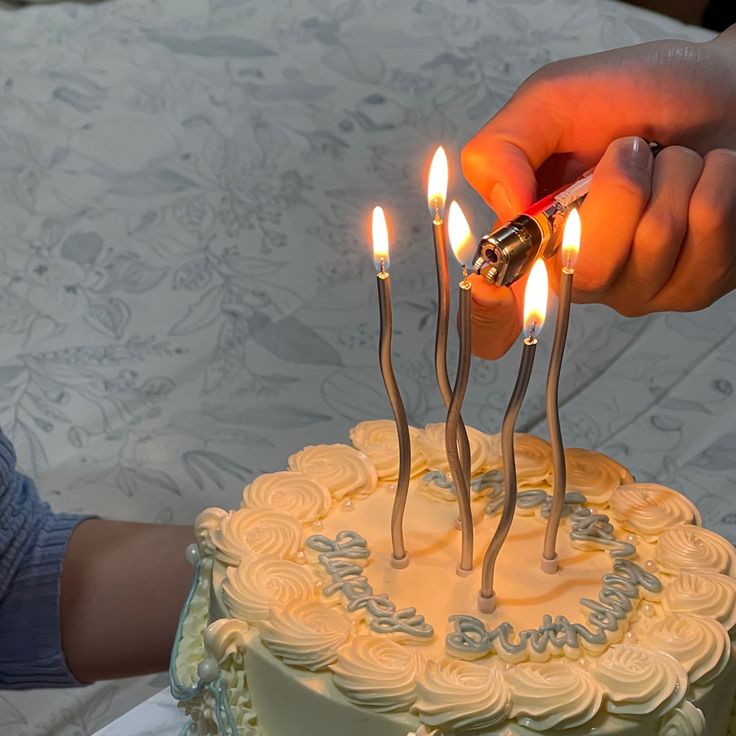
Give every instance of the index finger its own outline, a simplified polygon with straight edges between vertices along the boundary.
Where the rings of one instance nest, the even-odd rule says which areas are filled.
[[[556,152],[563,132],[568,123],[568,115],[564,106],[556,99],[559,94],[554,84],[536,82],[532,76],[514,95],[509,101],[469,142],[462,150],[462,166],[465,177],[503,221],[507,220],[533,202],[537,195],[536,171],[549,156]]]

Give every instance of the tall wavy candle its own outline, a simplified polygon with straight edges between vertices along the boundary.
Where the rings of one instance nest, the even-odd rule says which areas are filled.
[[[556,551],[557,537],[564,506],[564,499],[567,488],[566,460],[559,418],[559,381],[568,328],[574,273],[574,263],[579,251],[581,231],[580,218],[577,209],[572,208],[567,218],[562,238],[562,249],[563,264],[560,281],[557,317],[546,386],[546,402],[547,422],[553,457],[553,490],[552,503],[546,527],[542,560],[542,571],[552,574],[558,570],[558,556]]]
[[[437,284],[437,319],[435,341],[435,371],[438,387],[446,409],[449,410],[454,391],[449,379],[447,365],[447,348],[451,297],[447,253],[447,224],[443,218],[448,184],[448,161],[444,148],[440,145],[433,156],[428,177],[427,197],[430,213],[433,217],[433,235]],[[461,415],[458,420],[457,433],[458,452],[464,469],[470,467],[470,443],[467,430]]]
[[[524,337],[521,361],[517,378],[502,424],[502,448],[505,496],[501,519],[484,556],[481,579],[481,588],[478,595],[478,604],[480,612],[489,613],[496,609],[496,596],[494,588],[494,577],[496,561],[512,525],[516,506],[517,494],[517,483],[514,444],[514,430],[531,375],[537,343],[537,337],[543,325],[546,313],[548,288],[547,274],[543,259],[538,259],[533,266],[526,288],[524,306]]]
[[[471,461],[469,441],[466,432],[462,435],[463,443],[459,442],[461,421],[461,411],[468,383],[471,361],[471,284],[468,278],[468,262],[471,257],[474,240],[466,218],[457,202],[453,201],[450,206],[449,217],[449,235],[454,254],[463,267],[463,277],[458,286],[459,299],[458,316],[460,339],[455,387],[448,407],[445,430],[445,444],[448,461],[455,486],[459,508],[461,535],[461,558],[457,568],[458,574],[466,575],[472,572],[474,536],[470,491],[471,471]]]
[[[377,282],[380,318],[379,363],[383,380],[395,420],[399,446],[399,472],[391,519],[392,565],[397,568],[407,567],[409,560],[404,539],[403,524],[411,472],[411,445],[408,422],[404,406],[393,369],[391,350],[392,340],[392,315],[391,284],[388,271],[389,259],[389,246],[387,222],[382,208],[377,206],[373,210],[372,229],[374,260],[377,270]]]

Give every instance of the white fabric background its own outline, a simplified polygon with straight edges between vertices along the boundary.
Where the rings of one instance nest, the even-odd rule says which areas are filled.
[[[377,312],[366,219],[374,203],[384,203],[396,225],[392,262],[396,317],[395,360],[411,419],[417,425],[442,418],[432,367],[434,290],[429,219],[423,193],[424,168],[436,143],[446,143],[454,161],[452,193],[468,205],[477,234],[493,219],[459,180],[458,149],[532,71],[553,59],[661,37],[707,38],[707,33],[623,5],[595,0],[422,0],[398,3],[393,0],[116,0],[97,4],[60,4],[0,10],[0,422],[15,442],[21,463],[57,510],[90,512],[126,519],[187,523],[206,505],[235,506],[244,483],[259,472],[282,468],[288,455],[308,443],[344,440],[351,425],[363,418],[389,416],[376,364]],[[563,380],[563,422],[568,443],[604,449],[637,473],[679,487],[700,504],[707,524],[733,540],[736,509],[732,497],[736,468],[734,298],[727,298],[705,313],[626,321],[605,308],[574,308]],[[160,676],[54,693],[0,694],[0,731],[8,736],[85,736],[166,684]],[[467,422],[495,432],[516,371],[517,350],[498,363],[475,363],[465,414]],[[538,366],[520,425],[543,433],[543,374],[548,343],[543,334]]]

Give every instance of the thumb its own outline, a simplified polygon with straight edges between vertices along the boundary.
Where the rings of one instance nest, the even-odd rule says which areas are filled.
[[[567,124],[564,99],[557,83],[539,83],[533,75],[511,99],[462,149],[462,166],[465,177],[496,213],[500,220],[506,221],[530,205],[537,197],[537,181],[535,172],[547,158],[557,151],[558,144]]]
[[[485,360],[494,360],[505,354],[519,334],[522,322],[520,306],[522,302],[518,295],[523,294],[523,285],[517,281],[512,288],[492,286],[482,277],[471,275],[472,291],[472,350],[475,355]]]

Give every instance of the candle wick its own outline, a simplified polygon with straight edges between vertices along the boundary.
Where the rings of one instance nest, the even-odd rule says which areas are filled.
[[[463,263],[462,270],[463,279],[467,279],[468,275],[469,275],[467,265]]]
[[[434,223],[438,225],[442,223],[442,219],[440,211],[440,207],[439,202],[437,198],[433,199],[434,217]]]
[[[379,272],[382,274],[386,274],[385,258],[381,256],[380,261],[380,268]]]
[[[574,273],[573,263],[574,253],[572,249],[566,249],[565,254],[565,261],[563,267],[563,272],[568,273]]]

